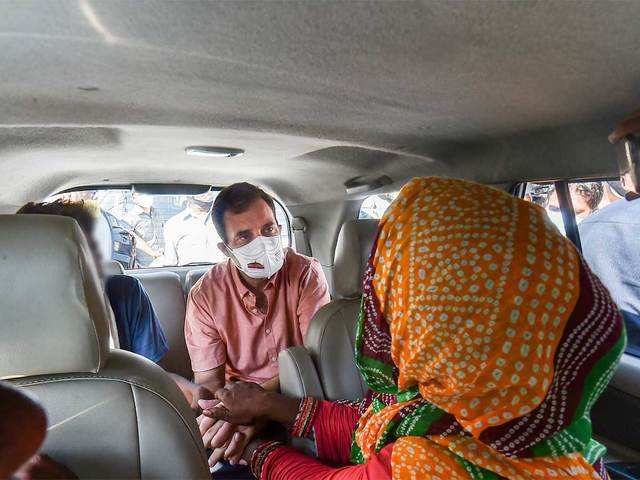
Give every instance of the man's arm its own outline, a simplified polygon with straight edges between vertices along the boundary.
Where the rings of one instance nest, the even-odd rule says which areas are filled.
[[[172,225],[169,220],[164,227],[163,234],[165,242],[163,255],[164,259],[164,264],[169,265],[175,265],[178,263],[177,252],[175,246],[175,235],[173,234]]]
[[[225,365],[223,364],[208,371],[199,372],[195,372],[194,377],[195,383],[200,386],[204,387],[214,394],[216,391],[225,386]]]
[[[136,241],[136,247],[138,248],[143,252],[155,258],[162,256],[162,254],[151,247],[146,240],[140,236],[136,231],[132,232],[135,237]]]

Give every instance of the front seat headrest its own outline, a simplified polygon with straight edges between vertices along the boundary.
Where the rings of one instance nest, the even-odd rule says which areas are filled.
[[[378,219],[361,219],[348,221],[344,223],[339,233],[335,251],[333,276],[335,296],[339,298],[351,298],[358,297],[361,292],[362,276],[377,234],[378,226]]]
[[[48,215],[0,215],[0,284],[4,290],[0,298],[0,379],[47,374],[86,372],[96,373],[103,365],[109,352],[109,316],[102,287],[88,245],[78,224],[71,218]]]

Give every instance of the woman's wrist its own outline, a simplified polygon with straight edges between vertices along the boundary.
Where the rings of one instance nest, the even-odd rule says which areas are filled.
[[[273,416],[276,415],[277,410],[277,406],[281,395],[275,392],[265,390],[264,394],[261,400],[259,407],[259,416],[268,420],[273,420]]]
[[[289,428],[295,421],[301,401],[302,400],[289,397],[273,392],[266,392],[264,398],[262,412],[263,417],[281,424]]]
[[[259,441],[252,445],[250,443],[250,452],[247,452],[247,458],[243,457],[247,462],[252,473],[257,479],[261,479],[262,468],[266,460],[273,451],[282,446],[281,442],[275,441]]]
[[[316,411],[318,406],[318,401],[311,397],[304,397],[299,403],[296,415],[292,423],[288,426],[290,435],[294,437],[305,438],[309,437],[311,434],[315,420]]]

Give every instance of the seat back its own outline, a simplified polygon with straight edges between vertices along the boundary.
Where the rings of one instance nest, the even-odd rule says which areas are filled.
[[[192,379],[193,375],[184,335],[185,299],[180,278],[177,273],[168,271],[160,271],[135,274],[131,275],[140,280],[150,299],[164,332],[169,346],[169,350],[163,359],[163,365],[169,371],[180,375],[188,379]]]
[[[357,400],[363,398],[367,391],[367,387],[358,370],[355,363],[355,342],[357,321],[360,307],[360,301],[356,299],[333,300],[317,312],[309,328],[305,341],[305,346],[313,361],[326,400]]]
[[[41,402],[47,413],[49,426],[42,452],[65,464],[81,478],[132,478],[137,479],[210,478],[206,458],[194,416],[176,385],[161,368],[140,356],[109,348],[108,307],[87,244],[77,223],[69,218],[41,215],[0,215],[0,282],[6,289],[0,300],[0,378],[28,391]]]
[[[200,268],[192,269],[188,271],[185,277],[185,282],[184,291],[187,296],[191,290],[201,277],[209,271],[212,267],[202,267]]]
[[[334,300],[319,310],[311,321],[304,343],[304,349],[296,347],[282,351],[279,358],[281,391],[296,397],[309,395],[332,401],[341,399],[356,400],[363,398],[368,389],[355,364],[355,342],[357,322],[360,308],[361,277],[377,232],[377,220],[357,220],[345,223],[339,233],[334,262]]]
[[[120,262],[112,260],[109,260],[102,263],[103,271],[106,276],[119,275],[124,275],[125,273],[124,268]]]
[[[353,298],[359,298],[361,293],[361,285],[365,267],[377,234],[378,220],[374,219],[349,220],[343,224],[339,233],[334,254],[333,273],[333,296],[338,299]]]

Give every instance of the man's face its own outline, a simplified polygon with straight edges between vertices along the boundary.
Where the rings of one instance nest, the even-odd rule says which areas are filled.
[[[271,237],[280,235],[280,228],[278,225],[273,211],[267,203],[263,199],[258,199],[250,205],[246,211],[236,214],[229,211],[225,213],[224,218],[225,229],[227,238],[227,245],[232,249],[241,247],[248,244],[259,236]]]

